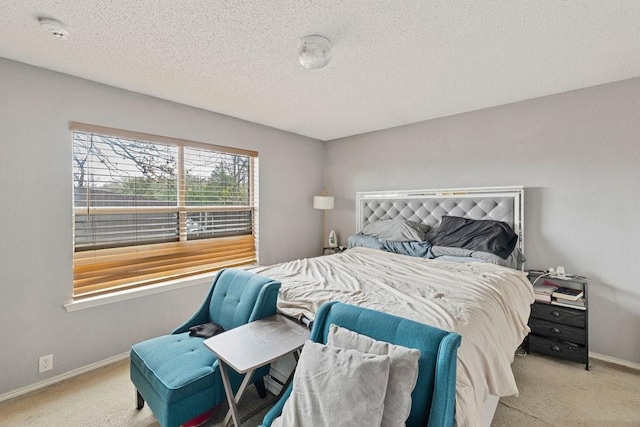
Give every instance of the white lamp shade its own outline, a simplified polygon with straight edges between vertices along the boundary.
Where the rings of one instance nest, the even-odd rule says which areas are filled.
[[[332,196],[314,196],[313,206],[315,209],[330,210],[334,208],[334,197]]]

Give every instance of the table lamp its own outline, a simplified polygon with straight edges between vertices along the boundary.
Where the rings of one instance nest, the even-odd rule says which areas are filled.
[[[314,196],[313,204],[313,208],[323,210],[323,236],[326,236],[326,211],[334,208],[334,196],[327,196],[323,190],[323,196]],[[329,243],[329,247],[337,247],[337,240],[335,236],[335,232],[332,230],[328,239]]]

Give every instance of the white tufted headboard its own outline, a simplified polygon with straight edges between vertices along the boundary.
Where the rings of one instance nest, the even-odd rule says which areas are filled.
[[[430,225],[432,229],[437,229],[443,215],[457,216],[475,219],[487,219],[501,221],[508,223],[519,237],[518,246],[522,252],[524,239],[523,230],[523,196],[524,190],[522,186],[428,190],[386,191],[356,192],[356,231],[360,231],[364,225],[380,220],[391,219],[398,217]]]

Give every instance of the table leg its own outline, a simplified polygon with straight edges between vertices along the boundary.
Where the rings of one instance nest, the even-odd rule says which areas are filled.
[[[227,367],[222,360],[219,359],[220,369],[221,374],[225,391],[227,398],[229,406],[229,410],[223,424],[224,427],[226,427],[230,413],[233,418],[234,426],[236,427],[240,427],[239,418],[236,404],[229,378],[227,371]]]
[[[255,370],[251,370],[245,374],[245,376],[235,396],[233,394],[228,375],[226,370],[227,366],[219,359],[221,370],[221,374],[223,378],[223,382],[229,405],[229,410],[226,415],[222,425],[226,427],[230,418],[233,417],[235,427],[240,427],[241,423],[237,409],[237,405],[242,397]]]
[[[301,350],[297,349],[293,351],[293,353],[295,361],[295,365],[292,371],[283,385],[281,390],[277,397],[278,399],[276,400],[279,400],[281,396],[285,393],[292,381],[298,364]]]

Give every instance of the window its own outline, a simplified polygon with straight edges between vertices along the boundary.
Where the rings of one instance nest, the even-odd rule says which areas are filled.
[[[73,147],[74,297],[81,297],[141,286],[233,266],[252,264],[257,261],[256,246],[257,152],[209,145],[138,133],[72,123]]]

